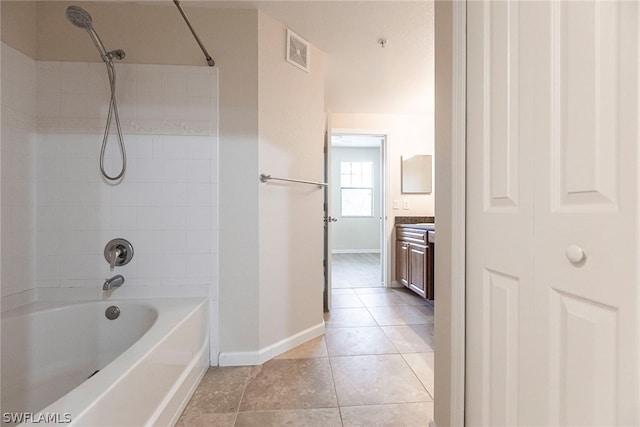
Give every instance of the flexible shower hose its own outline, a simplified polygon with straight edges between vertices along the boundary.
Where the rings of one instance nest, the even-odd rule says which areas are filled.
[[[116,77],[115,68],[111,58],[107,57],[108,58],[103,58],[106,65],[110,85],[111,93],[109,108],[100,155],[100,170],[104,178],[110,181],[116,181],[123,177],[126,170],[126,152],[122,132],[117,106],[116,95]],[[119,173],[113,177],[106,172],[104,165],[104,160],[106,147],[108,140],[113,115],[115,118],[118,140],[121,153],[122,167]]]

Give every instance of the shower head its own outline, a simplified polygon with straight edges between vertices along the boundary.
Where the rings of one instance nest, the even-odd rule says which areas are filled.
[[[121,60],[125,57],[125,53],[120,49],[108,52],[104,46],[98,35],[93,28],[91,15],[85,9],[72,5],[67,8],[65,14],[68,20],[76,27],[86,30],[89,34],[101,57],[105,63],[112,65],[112,57]]]
[[[82,29],[88,30],[92,29],[92,19],[90,14],[85,10],[77,6],[71,5],[66,10],[66,16],[69,21],[74,25]]]

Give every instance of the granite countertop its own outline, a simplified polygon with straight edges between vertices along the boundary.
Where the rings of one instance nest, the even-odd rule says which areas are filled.
[[[414,223],[412,224],[396,224],[396,227],[409,228],[420,229],[424,230],[435,231],[435,224],[433,223]]]

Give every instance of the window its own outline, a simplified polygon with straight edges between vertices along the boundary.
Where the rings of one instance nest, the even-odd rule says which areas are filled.
[[[373,162],[341,162],[340,167],[341,177],[340,181],[341,195],[341,216],[346,217],[373,217]]]

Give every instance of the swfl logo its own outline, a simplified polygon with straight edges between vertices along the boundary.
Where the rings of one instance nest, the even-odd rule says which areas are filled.
[[[3,412],[2,417],[3,423],[10,423],[14,424],[27,423],[70,423],[72,420],[70,413],[49,413],[43,412],[39,413],[23,412]]]

